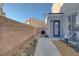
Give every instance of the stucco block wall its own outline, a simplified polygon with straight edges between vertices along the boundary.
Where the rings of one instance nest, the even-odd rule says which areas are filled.
[[[8,18],[1,16],[0,17],[0,55],[13,55],[17,53],[15,52],[19,52],[18,51],[22,46],[25,42],[28,43],[34,35],[34,31],[35,29],[31,26],[20,23],[15,21],[11,20]]]

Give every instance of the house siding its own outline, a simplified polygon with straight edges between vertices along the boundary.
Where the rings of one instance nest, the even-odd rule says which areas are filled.
[[[68,34],[69,30],[68,29],[68,16],[72,16],[72,14],[77,13],[75,12],[79,11],[79,3],[64,3],[62,7],[61,8],[60,12],[63,12],[64,16],[63,23],[63,32],[64,34]]]
[[[59,16],[55,17],[55,13],[54,15],[50,14],[52,15],[48,15],[46,16],[48,29],[48,34],[50,37],[54,37],[53,36],[52,32],[53,34],[53,28],[52,30],[53,26],[53,22],[52,24],[50,21],[55,19],[56,20],[57,19],[58,20],[59,18],[60,22],[60,35],[63,35],[64,33],[64,35],[69,33],[70,30],[68,28],[69,25],[68,16],[72,16],[71,17],[71,19],[76,20],[74,17],[74,16],[71,15],[76,14],[74,13],[79,12],[79,3],[64,3],[63,6],[61,6],[59,13],[63,13],[63,17],[57,17]],[[71,20],[71,27],[73,27],[74,25],[74,23],[73,25]],[[79,33],[78,31],[75,32]],[[73,28],[70,29],[73,30]],[[52,9],[52,11],[53,11],[53,10]],[[75,22],[76,22],[76,21],[75,20]],[[74,27],[74,28],[75,28],[76,27]]]

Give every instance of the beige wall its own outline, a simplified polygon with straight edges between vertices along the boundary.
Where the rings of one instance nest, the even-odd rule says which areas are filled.
[[[53,3],[52,6],[51,11],[52,9],[52,13],[59,13],[61,8],[63,5],[63,3]]]
[[[29,19],[25,20],[25,24],[27,24],[33,26],[35,28],[34,33],[35,35],[39,35],[41,30],[43,30],[43,28],[46,32],[47,28],[47,25],[42,21],[32,18],[27,18]]]
[[[17,53],[15,52],[19,52],[18,51],[26,41],[27,44],[31,39],[30,39],[33,35],[34,37],[34,28],[31,26],[20,23],[15,21],[11,20],[8,18],[1,16],[0,17],[0,55],[13,55]]]
[[[28,24],[29,21],[29,25],[31,25],[36,28],[46,28],[46,24],[44,22],[33,18],[34,19],[30,18],[26,20],[25,23],[26,24]]]

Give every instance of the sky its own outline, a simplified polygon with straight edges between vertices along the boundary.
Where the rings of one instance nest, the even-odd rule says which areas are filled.
[[[44,21],[45,16],[44,15],[49,12],[51,12],[51,10],[52,4],[48,3],[5,3],[3,7],[4,13],[5,11],[6,16],[12,19],[20,22],[24,22],[25,19],[30,18],[35,18],[39,20],[43,20]]]

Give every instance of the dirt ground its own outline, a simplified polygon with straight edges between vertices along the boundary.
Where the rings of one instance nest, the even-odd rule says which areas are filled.
[[[79,51],[75,51],[75,49],[71,46],[70,45],[68,46],[62,41],[53,41],[53,42],[59,50],[63,56],[79,56]]]
[[[15,56],[33,56],[34,54],[37,42],[37,39],[33,38],[32,37],[33,40],[28,43],[29,44],[25,43],[18,53],[17,52]]]

